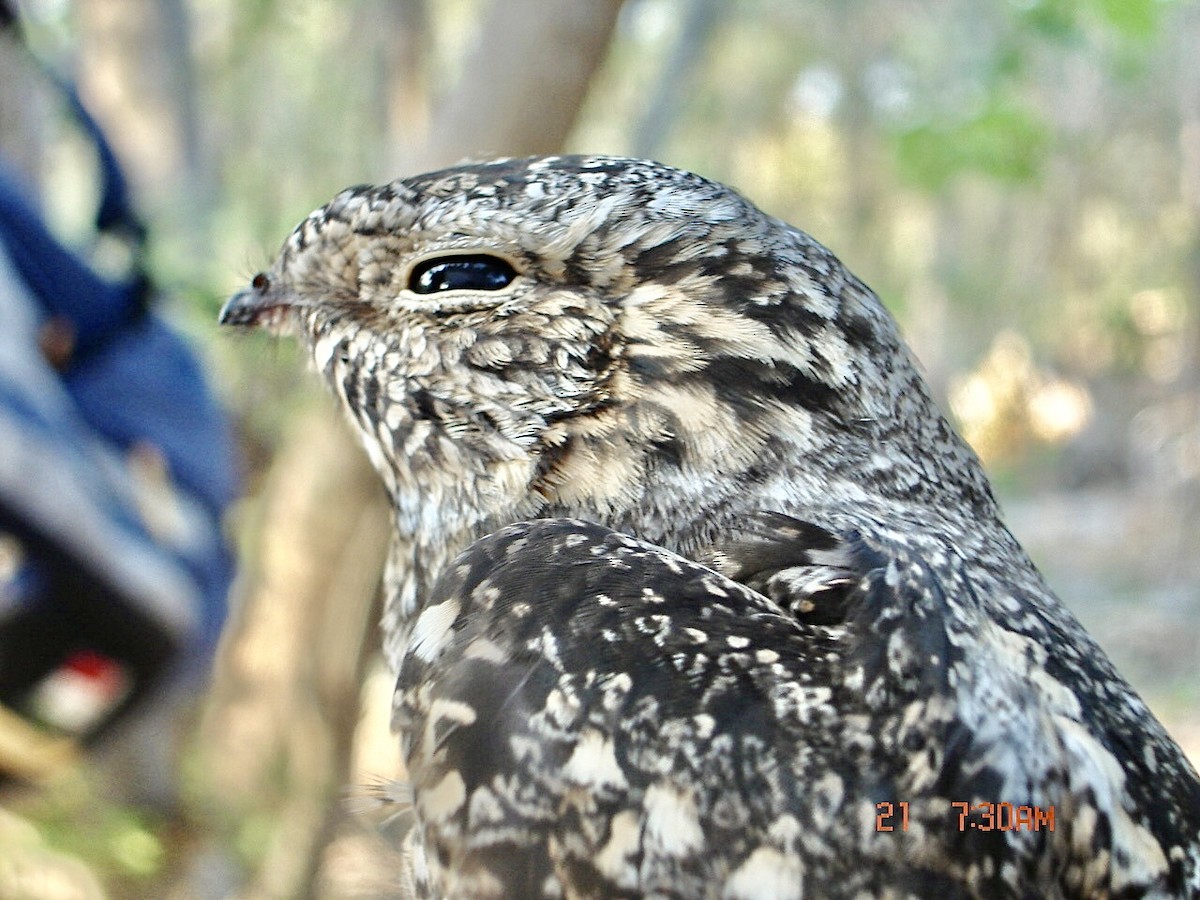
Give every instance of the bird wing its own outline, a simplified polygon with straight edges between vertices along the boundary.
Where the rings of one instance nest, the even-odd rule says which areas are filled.
[[[448,569],[414,628],[399,677],[397,716],[414,789],[425,859],[447,896],[554,896],[545,886],[557,880],[588,896],[662,895],[704,897],[728,882],[754,890],[729,896],[788,896],[801,882],[799,844],[808,832],[834,848],[837,833],[857,826],[847,818],[834,822],[845,790],[832,779],[801,790],[806,769],[793,759],[801,730],[812,754],[833,753],[839,719],[852,700],[834,679],[839,638],[799,624],[769,599],[694,562],[594,524],[548,518],[514,525],[477,542]]]
[[[810,523],[767,515],[749,536],[716,552],[712,568],[595,524],[548,518],[510,526],[475,543],[448,568],[414,626],[399,677],[396,710],[420,825],[413,835],[416,882],[436,884],[446,897],[591,896],[798,898],[807,890],[826,896],[1013,896],[1066,878],[1077,887],[1116,886],[1113,865],[1103,872],[1069,816],[1090,808],[1131,858],[1126,884],[1153,884],[1159,874],[1146,831],[1114,799],[1090,797],[1090,770],[1110,763],[1078,723],[1078,703],[1065,687],[1045,681],[1037,649],[994,625],[951,558],[923,559],[857,535],[839,536]],[[1055,830],[993,826],[1000,803],[1059,812]],[[715,570],[724,567],[749,583],[740,583]]]
[[[1185,765],[1148,710],[1119,685],[1098,648],[1082,667],[1056,659],[1061,646],[1078,646],[1078,632],[1062,633],[1037,597],[1025,596],[1021,585],[990,579],[951,542],[923,530],[837,534],[778,513],[762,513],[748,522],[740,538],[711,554],[714,565],[730,577],[767,594],[803,621],[846,624],[848,647],[842,676],[861,691],[878,744],[875,764],[889,766],[910,823],[923,822],[931,839],[909,845],[912,856],[942,855],[973,896],[1019,896],[1055,885],[1072,898],[1114,895],[1174,896],[1200,888],[1183,884],[1183,862],[1196,838],[1194,822],[1200,801]],[[1153,801],[1144,788],[1157,777],[1177,799],[1173,806]],[[1132,745],[1126,723],[1131,714],[1138,719],[1136,747]],[[1109,706],[1094,698],[1109,683]]]

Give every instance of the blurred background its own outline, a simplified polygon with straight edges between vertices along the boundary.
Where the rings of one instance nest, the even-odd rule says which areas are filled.
[[[233,424],[243,493],[223,517],[242,562],[212,673],[165,697],[170,727],[118,727],[81,761],[31,783],[0,784],[0,897],[334,898],[387,896],[392,877],[380,833],[388,828],[387,782],[399,772],[386,725],[390,686],[375,657],[375,595],[387,524],[377,486],[294,347],[262,336],[218,334],[215,315],[225,297],[268,262],[293,225],[347,184],[380,181],[470,157],[568,150],[650,156],[734,185],[760,206],[817,236],[878,292],[900,320],[944,405],[989,466],[1012,527],[1056,588],[1191,756],[1200,761],[1200,53],[1200,4],[1178,0],[849,0],[836,4],[782,0],[156,0],[21,0],[22,34],[0,35],[0,155],[34,195],[53,233],[104,272],[119,264],[92,224],[102,192],[93,146],[27,51],[72,80],[116,150],[148,232],[143,265],[162,290],[155,308],[197,352]]]

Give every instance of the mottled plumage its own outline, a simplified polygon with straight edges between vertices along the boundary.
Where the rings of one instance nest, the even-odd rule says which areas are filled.
[[[228,303],[222,320],[297,334],[347,409],[392,497],[396,533],[386,578],[385,651],[398,673],[395,713],[414,790],[409,881],[418,897],[1159,897],[1200,895],[1200,778],[1146,707],[1053,594],[1005,527],[978,461],[941,415],[880,301],[813,238],[761,212],[728,188],[655,163],[602,157],[552,157],[472,165],[344,192],[297,227],[273,267]],[[955,802],[1054,808],[1054,824],[985,831],[986,809],[961,819]]]

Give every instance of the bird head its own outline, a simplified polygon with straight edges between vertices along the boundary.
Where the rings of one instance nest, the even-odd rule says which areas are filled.
[[[682,548],[703,543],[726,518],[752,509],[864,503],[885,496],[915,503],[991,504],[990,493],[973,457],[938,413],[890,318],[874,295],[813,238],[762,212],[728,187],[658,163],[607,157],[543,157],[467,165],[371,187],[349,188],[302,222],[288,238],[276,262],[227,303],[221,322],[295,334],[343,403],[391,493],[399,531],[475,534],[531,514],[576,514]]]

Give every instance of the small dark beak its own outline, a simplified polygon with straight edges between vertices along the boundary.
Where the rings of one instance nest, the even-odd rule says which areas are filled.
[[[219,314],[218,320],[221,325],[240,327],[252,327],[268,325],[278,318],[278,314],[288,309],[288,304],[281,301],[276,292],[272,290],[271,282],[267,275],[260,273],[254,277],[250,286],[235,293],[225,304]]]

